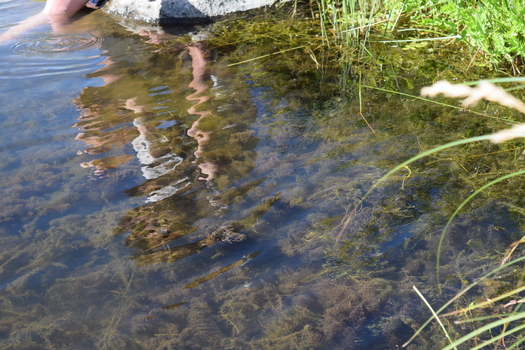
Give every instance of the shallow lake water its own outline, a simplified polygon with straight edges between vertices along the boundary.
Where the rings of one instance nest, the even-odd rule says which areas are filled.
[[[437,287],[435,269],[436,249],[440,230],[457,205],[481,182],[505,170],[520,159],[521,147],[505,149],[485,144],[417,163],[372,193],[346,225],[342,224],[369,187],[392,167],[425,149],[471,134],[482,134],[505,125],[514,114],[484,105],[478,120],[462,111],[377,90],[370,90],[361,113],[355,73],[315,67],[320,53],[303,49],[274,55],[287,47],[285,37],[274,36],[266,59],[267,41],[220,43],[231,32],[248,27],[233,20],[204,27],[138,29],[97,11],[77,18],[59,31],[44,23],[0,44],[0,306],[0,346],[7,349],[396,349],[431,315],[411,288],[416,284],[435,305],[440,305],[460,288],[499,262],[510,243],[520,238],[519,200],[511,194],[522,189],[518,182],[479,200],[458,218],[443,249],[441,287]],[[394,48],[388,59],[377,63],[376,85],[413,94],[440,74],[462,80],[480,75],[479,67],[467,70],[468,60],[446,62],[447,48],[431,46],[433,56],[412,67],[412,60],[421,53]],[[1,32],[39,11],[44,3],[0,0]],[[436,349],[446,343],[436,324],[410,345],[412,349]],[[512,284],[512,276],[504,282],[493,282],[477,292],[501,290]],[[258,60],[231,65],[258,55]],[[489,156],[504,151],[503,159]]]

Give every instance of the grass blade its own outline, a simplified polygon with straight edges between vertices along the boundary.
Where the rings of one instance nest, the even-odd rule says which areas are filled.
[[[426,305],[430,310],[433,316],[437,321],[443,330],[445,334],[445,335],[451,344],[453,344],[453,342],[446,329],[440,319],[431,306],[421,293],[419,291],[415,285],[414,284],[413,288]],[[457,350],[454,346],[453,348]]]
[[[391,170],[376,182],[366,193],[360,201],[356,205],[353,211],[346,215],[343,220],[342,227],[336,239],[336,245],[342,236],[348,225],[351,221],[354,215],[357,210],[366,199],[378,186],[384,182],[391,176],[396,172],[404,168],[410,164],[420,159],[440,151],[453,147],[460,145],[478,141],[489,140],[491,139],[492,135],[484,135],[482,136],[474,137],[456,141],[445,144],[419,154],[400,164]]]
[[[525,260],[525,256],[516,259],[494,269],[480,278],[476,281],[472,283],[447,302],[440,308],[436,312],[438,315],[455,301],[485,279],[507,267],[519,262]],[[402,345],[402,347],[405,347],[416,338],[423,329],[431,322],[434,317],[430,317],[415,333],[409,340]]]
[[[525,318],[525,312],[520,312],[513,316],[510,316],[504,319],[499,320],[491,323],[475,330],[462,337],[446,347],[441,350],[447,350],[456,349],[456,345],[457,346],[491,329],[511,322],[520,320]],[[515,327],[513,330],[517,328],[521,328],[525,327],[525,325],[521,325],[523,326]],[[482,344],[483,346],[489,342]],[[480,349],[477,346],[476,349]]]
[[[451,216],[442,231],[438,245],[436,266],[437,280],[439,281],[440,260],[442,247],[444,240],[445,235],[454,219],[465,205],[473,198],[478,194],[487,188],[497,183],[510,178],[521,175],[525,174],[525,169],[517,172],[511,173],[496,179],[484,185],[477,190],[473,193],[461,203]]]

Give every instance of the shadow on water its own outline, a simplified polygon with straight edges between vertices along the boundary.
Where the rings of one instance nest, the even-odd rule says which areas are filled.
[[[32,76],[12,70],[0,78],[16,81],[14,93],[2,98],[2,227],[0,229],[0,342],[5,349],[395,349],[426,319],[427,312],[411,290],[414,283],[437,305],[499,260],[507,246],[518,238],[523,222],[517,181],[475,200],[451,229],[444,247],[444,296],[437,292],[434,265],[439,229],[456,207],[479,183],[519,166],[521,144],[496,147],[481,143],[413,165],[408,171],[376,190],[359,209],[337,245],[341,220],[382,173],[424,149],[473,134],[483,134],[504,124],[501,117],[521,118],[490,106],[480,106],[481,117],[383,90],[415,94],[436,75],[467,80],[482,75],[484,67],[467,67],[469,64],[449,48],[436,42],[423,47],[390,48],[371,46],[374,57],[354,59],[346,74],[340,74],[340,57],[323,52],[314,23],[302,14],[290,20],[287,10],[231,19],[205,27],[126,30],[109,18],[95,12],[79,20],[80,35],[58,37],[41,34],[51,40],[52,61],[37,67],[33,64],[48,54],[30,54],[48,47],[47,40],[22,39],[1,54],[10,59],[28,54],[28,62],[40,70]],[[437,326],[433,326],[409,349],[438,349],[444,343]],[[478,289],[479,295],[508,288],[519,276],[491,281]],[[66,59],[86,69],[62,74],[47,74]],[[29,88],[45,76],[50,90]],[[56,44],[69,48],[57,57]],[[374,135],[363,118],[374,126]],[[29,49],[18,50],[30,40]],[[232,64],[259,57],[240,65]]]

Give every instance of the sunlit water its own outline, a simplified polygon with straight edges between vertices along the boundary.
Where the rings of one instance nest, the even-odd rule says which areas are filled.
[[[455,187],[430,171],[428,177],[441,180],[442,189],[416,178],[414,191],[388,187],[362,207],[343,235],[337,226],[374,179],[401,160],[419,151],[419,134],[397,135],[389,129],[396,121],[383,123],[380,136],[374,137],[355,109],[314,108],[312,87],[297,88],[303,73],[282,92],[253,72],[228,67],[229,59],[195,39],[199,28],[171,29],[175,33],[161,37],[154,33],[138,35],[101,14],[92,13],[75,21],[59,34],[43,23],[18,37],[0,43],[0,189],[0,339],[3,349],[325,349],[394,348],[413,334],[411,329],[427,316],[410,288],[413,283],[430,280],[435,242],[425,242],[427,232],[436,232],[436,210]],[[453,249],[475,251],[480,237],[498,240],[502,230],[514,229],[514,224],[504,218],[498,227],[485,222],[457,227]],[[43,3],[0,1],[0,18],[3,31],[39,11]],[[479,263],[459,256],[446,272],[452,274]],[[328,94],[318,98],[317,107],[342,104]],[[158,52],[158,39],[173,41]],[[475,232],[472,240],[462,238],[467,229]],[[498,210],[488,209],[498,218]]]

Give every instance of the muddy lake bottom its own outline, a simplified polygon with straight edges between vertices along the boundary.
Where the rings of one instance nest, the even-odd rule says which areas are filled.
[[[521,116],[495,106],[480,105],[477,114],[394,93],[418,95],[420,88],[436,80],[436,75],[465,82],[491,76],[485,64],[473,65],[467,52],[433,43],[419,48],[381,46],[372,60],[358,59],[347,67],[315,48],[305,49],[300,35],[287,35],[282,28],[304,34],[315,25],[306,18],[266,18],[272,14],[235,18],[203,27],[139,29],[96,11],[77,19],[58,34],[44,24],[0,45],[0,349],[398,349],[431,314],[411,287],[415,284],[435,308],[501,262],[511,244],[521,238],[523,189],[518,179],[509,181],[477,197],[456,217],[443,243],[439,281],[435,270],[440,231],[459,204],[481,185],[520,166],[523,157],[521,144],[502,146],[479,144],[444,152],[415,163],[380,186],[361,204],[360,199],[382,175],[408,158],[440,144],[505,127],[510,119],[520,121]],[[513,288],[521,279],[519,272],[508,270],[478,286],[450,307],[450,311]],[[1,1],[2,32],[39,11],[42,3]],[[431,323],[407,349],[440,349],[447,343],[438,325]],[[454,325],[451,318],[449,326],[457,338],[474,326]],[[277,33],[262,35],[270,22]]]

